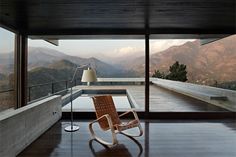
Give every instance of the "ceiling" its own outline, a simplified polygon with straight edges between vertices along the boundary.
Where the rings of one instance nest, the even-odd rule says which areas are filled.
[[[192,37],[191,34],[203,36],[209,34],[221,35],[224,34],[235,34],[236,30],[236,0],[0,0],[0,24],[13,30],[21,32],[33,37],[63,38],[67,37],[74,38],[94,38],[94,34],[102,37],[100,38],[106,38],[107,36],[118,37],[121,35],[126,35],[131,38],[135,36],[137,38],[146,34],[153,34],[153,38],[165,38],[165,34],[169,34],[168,38],[176,38],[180,37],[184,38],[188,38]]]

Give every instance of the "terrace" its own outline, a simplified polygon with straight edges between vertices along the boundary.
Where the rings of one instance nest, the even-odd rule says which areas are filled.
[[[84,1],[62,0],[19,1],[9,0],[0,0],[0,27],[8,32],[8,36],[0,35],[0,42],[4,43],[1,47],[7,47],[5,41],[11,41],[10,58],[0,58],[1,75],[4,69],[8,76],[0,75],[0,156],[5,157],[28,157],[41,156],[45,157],[76,156],[120,156],[124,157],[137,156],[162,156],[166,157],[173,156],[201,156],[205,157],[218,156],[234,157],[236,153],[235,147],[236,143],[236,91],[202,85],[156,78],[151,77],[151,40],[172,39],[198,39],[203,45],[236,34],[236,7],[235,0],[230,0],[226,2],[219,0],[210,1],[196,0],[187,1],[183,0],[164,1],[160,0],[121,0],[117,1],[95,0]],[[103,77],[89,87],[81,83],[80,79],[72,85],[66,80],[29,85],[28,60],[29,44],[27,39],[40,39],[58,46],[58,41],[71,39],[78,40],[86,40],[103,39],[112,40],[123,39],[142,40],[144,47],[144,64],[142,65],[144,73],[141,78],[107,78]],[[119,144],[111,148],[107,148],[91,139],[88,129],[89,122],[95,119],[94,108],[90,97],[99,94],[110,94],[114,96],[118,112],[122,113],[131,108],[136,109],[145,133],[142,137],[133,139],[122,135],[118,135]],[[80,130],[75,132],[65,132],[64,128],[69,125],[70,115],[70,87],[72,87],[73,109],[74,122],[80,126]],[[1,67],[6,61],[8,68]],[[37,90],[44,94],[38,94]],[[128,115],[125,119],[131,119]],[[109,138],[106,134],[103,138]],[[220,47],[215,48],[220,51]],[[96,131],[101,130],[96,127]],[[109,45],[101,45],[105,47]]]
[[[108,78],[110,79],[102,78],[98,78],[99,82],[95,84],[99,84],[101,85],[86,86],[82,85],[73,87],[73,91],[74,97],[73,99],[77,99],[77,97],[82,97],[82,99],[78,100],[74,103],[73,111],[76,112],[86,111],[90,111],[94,112],[92,101],[89,97],[95,95],[107,94],[111,94],[119,96],[127,95],[130,105],[121,107],[117,106],[118,110],[125,111],[130,108],[134,108],[138,111],[142,112],[145,108],[144,104],[145,98],[145,94],[143,91],[145,90],[145,86],[143,85],[144,79],[120,78]],[[224,101],[225,105],[218,106],[213,103],[211,99],[210,92],[204,95],[203,91],[201,96],[196,98],[197,94],[193,93],[188,94],[184,93],[180,90],[169,89],[165,84],[159,85],[151,82],[150,89],[150,109],[153,112],[230,112],[234,112],[234,104],[230,109],[226,107],[229,102],[225,100],[226,95],[220,97],[223,99],[219,99],[220,96],[217,97],[219,102],[223,103]],[[70,112],[70,103],[68,97],[70,94],[63,96],[63,105],[62,112]],[[153,78],[151,80],[160,82],[165,80]],[[175,81],[169,81],[172,85],[176,83]],[[205,91],[206,90],[211,87],[206,87]],[[236,92],[231,92],[227,91],[232,94]],[[204,100],[205,97],[208,101]],[[115,83],[117,85],[111,85]],[[122,103],[116,102],[122,105]],[[197,91],[197,88],[194,90]],[[217,88],[214,90],[218,90]],[[83,97],[85,100],[83,101]],[[85,97],[89,98],[87,99]]]

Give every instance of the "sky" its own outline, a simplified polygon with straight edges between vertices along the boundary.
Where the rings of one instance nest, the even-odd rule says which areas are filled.
[[[3,30],[0,26],[0,53],[8,53],[14,50],[14,33],[8,31],[4,29]]]
[[[29,44],[30,47],[46,47],[50,48],[55,49],[69,55],[83,57],[87,58],[88,57],[106,56],[109,57],[119,57],[133,55],[144,55],[145,44],[144,40],[60,40],[59,42],[59,46],[55,46],[51,44],[41,40],[29,40],[28,44]],[[154,53],[160,52],[169,48],[170,47],[174,46],[181,45],[189,41],[194,41],[194,39],[184,39],[186,40],[180,39],[168,39],[164,40],[150,40],[150,50],[151,54]]]
[[[85,58],[90,57],[100,57],[104,56],[109,57],[119,57],[133,55],[139,56],[140,55],[144,55],[145,44],[144,40],[88,40],[59,40],[59,46],[55,46],[45,41],[41,40],[33,40],[29,39],[28,42],[29,47],[45,47],[57,50],[66,54],[74,56],[85,57]],[[167,49],[172,46],[181,45],[189,41],[193,41],[193,39],[169,39],[167,40],[150,40],[150,50],[151,54],[159,52]],[[14,34],[1,28],[0,29],[0,53],[6,53],[12,51],[14,47]]]

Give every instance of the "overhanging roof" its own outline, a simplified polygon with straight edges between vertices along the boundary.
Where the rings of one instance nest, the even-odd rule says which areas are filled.
[[[58,35],[62,37],[66,35],[90,35],[94,37],[93,35],[126,35],[163,34],[177,34],[177,36],[183,34],[235,34],[236,30],[236,4],[235,0],[0,0],[0,24],[17,31],[19,31],[28,35],[41,36],[41,37],[46,36],[54,38]]]

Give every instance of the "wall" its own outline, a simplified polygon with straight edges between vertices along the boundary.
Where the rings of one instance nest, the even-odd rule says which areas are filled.
[[[0,118],[0,157],[14,157],[30,144],[48,129],[61,118],[62,113],[61,112],[61,96],[52,96],[37,102],[31,104],[16,110],[11,111],[7,114],[1,115]]]
[[[231,111],[236,111],[236,91],[229,90],[218,88],[207,86],[199,85],[183,82],[167,80],[154,78],[151,78],[151,82],[155,85],[174,91],[191,97],[207,102],[214,105],[222,107]],[[225,97],[228,99],[226,100],[221,99],[220,101],[221,97]],[[214,98],[219,99],[219,100],[214,100]]]

